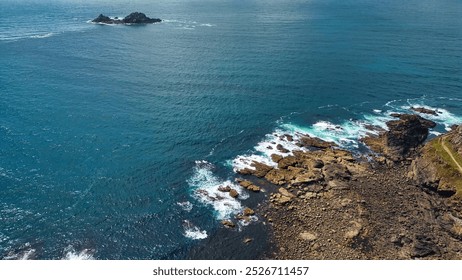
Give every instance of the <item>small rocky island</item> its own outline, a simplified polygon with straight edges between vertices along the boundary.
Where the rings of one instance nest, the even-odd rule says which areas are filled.
[[[102,14],[101,14],[96,18],[92,21],[93,23],[114,24],[149,24],[161,22],[162,20],[158,18],[151,18],[147,17],[144,13],[136,12],[134,12],[122,19],[117,18],[111,18]]]

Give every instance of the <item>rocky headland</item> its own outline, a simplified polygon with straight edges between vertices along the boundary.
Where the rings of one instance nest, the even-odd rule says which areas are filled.
[[[286,157],[276,153],[271,157],[275,164],[271,166],[260,162],[253,162],[252,167],[236,170],[243,178],[237,180],[245,188],[260,192],[259,181],[269,192],[268,203],[255,211],[245,210],[240,219],[256,214],[262,216],[272,229],[276,251],[267,258],[285,259],[462,259],[462,126],[454,127],[447,133],[427,141],[429,130],[436,124],[418,115],[406,114],[394,114],[394,120],[387,122],[388,130],[377,128],[375,132],[361,140],[371,149],[369,154],[357,154],[338,148],[332,143],[308,136],[290,140],[303,149],[290,151],[281,146],[277,150],[287,152]],[[421,114],[438,114],[438,112],[415,108]],[[232,221],[225,221],[224,226],[232,228]]]
[[[128,24],[126,25],[135,24],[149,24],[161,22],[163,20],[156,18],[151,18],[147,17],[144,13],[136,12],[134,12],[122,19],[117,18],[111,18],[102,14],[101,14],[96,18],[92,21],[93,23],[112,24]]]

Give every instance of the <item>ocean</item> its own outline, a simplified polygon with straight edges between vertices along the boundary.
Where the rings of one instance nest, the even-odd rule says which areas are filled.
[[[462,122],[462,4],[459,0],[383,0],[256,0],[252,1],[230,0],[89,1],[77,0],[1,0],[0,5],[0,259],[254,259],[267,257],[272,248],[269,228],[259,213],[249,222],[237,222],[236,229],[223,229],[221,220],[231,219],[245,207],[259,208],[268,193],[249,193],[235,183],[237,169],[248,166],[253,159],[271,164],[270,157],[278,143],[292,149],[280,136],[307,134],[331,141],[359,153],[368,151],[358,140],[369,132],[369,124],[384,127],[393,112],[410,113],[412,105],[436,109],[439,116],[427,116],[438,124],[430,135],[437,135]],[[162,23],[140,26],[102,25],[89,22],[101,13],[113,17],[124,17],[135,10],[162,19]],[[232,185],[240,194],[236,200],[218,191],[220,185]],[[252,242],[244,244],[244,238],[251,238]]]

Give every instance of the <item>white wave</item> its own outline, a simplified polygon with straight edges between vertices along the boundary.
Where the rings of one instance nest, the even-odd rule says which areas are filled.
[[[32,35],[28,37],[32,39],[37,39],[48,38],[56,34],[52,32],[50,32],[45,34],[42,34]]]
[[[196,161],[196,165],[194,168],[194,172],[191,178],[189,178],[187,182],[193,191],[193,196],[199,201],[207,205],[211,205],[216,213],[217,219],[221,220],[229,218],[234,214],[239,213],[243,208],[239,200],[248,198],[248,194],[244,191],[242,187],[228,180],[222,180],[213,173],[214,166],[210,163],[206,161]],[[238,199],[232,198],[229,194],[218,190],[219,186],[229,186],[234,189],[239,193]]]
[[[193,204],[191,202],[187,201],[183,202],[177,202],[177,206],[178,204],[184,211],[189,212],[193,209]]]
[[[65,254],[63,258],[61,259],[66,260],[94,260],[93,254],[93,250],[89,249],[84,249],[79,252],[76,251],[72,245],[69,245],[64,251]]]
[[[188,220],[184,220],[183,222],[184,234],[185,237],[195,240],[204,239],[208,237],[207,233],[205,230],[201,230],[201,229],[194,225],[189,221]]]
[[[213,27],[217,25],[206,23],[202,24],[198,25],[200,26],[207,27]]]
[[[433,121],[439,124],[444,126],[446,131],[450,130],[451,126],[458,125],[462,123],[462,117],[454,114],[445,109],[436,107],[429,106],[425,104],[421,103],[408,101],[409,106],[402,106],[401,108],[415,114],[421,115],[420,116]],[[435,111],[438,115],[427,114],[416,112],[410,109],[413,107],[416,108],[420,107],[431,110]]]

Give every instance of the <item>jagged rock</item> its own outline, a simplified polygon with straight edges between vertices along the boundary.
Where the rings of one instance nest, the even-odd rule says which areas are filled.
[[[324,166],[322,170],[324,177],[329,180],[345,180],[351,178],[351,173],[346,166],[336,163],[331,163],[329,164]]]
[[[426,140],[430,128],[436,127],[436,123],[416,115],[402,114],[392,114],[390,115],[399,119],[387,122],[388,130],[377,137],[369,136],[362,139],[364,143],[376,152],[383,153],[392,159],[398,161],[407,157],[413,150],[421,145]]]
[[[247,207],[247,209],[246,207],[243,211],[243,215],[246,216],[251,216],[255,214],[254,210],[251,210],[253,209]]]
[[[276,147],[280,152],[284,153],[288,153],[291,151],[285,148],[280,144],[279,143]]]
[[[219,186],[218,189],[219,191],[224,192],[229,192],[231,191],[231,187],[229,186]]]
[[[252,181],[244,180],[239,180],[238,182],[240,186],[241,186],[245,188],[246,188],[254,183],[250,182]]]
[[[228,220],[224,220],[220,222],[223,223],[221,224],[228,228],[234,228],[236,226],[232,221]]]
[[[273,161],[274,162],[278,163],[282,158],[283,160],[283,156],[277,154],[273,154],[272,153],[271,158]]]
[[[236,171],[240,174],[245,175],[253,175],[260,178],[265,177],[266,174],[274,168],[265,164],[254,161],[253,162],[251,165],[255,168],[254,169],[246,168]]]
[[[130,14],[123,19],[123,22],[127,24],[146,24],[160,22],[162,21],[160,19],[152,18],[147,17],[144,13],[136,12]]]
[[[314,183],[320,181],[324,178],[322,171],[318,169],[313,169],[315,170],[310,170],[303,172],[305,173],[300,173],[291,181],[292,185],[297,186],[297,185],[308,184]]]
[[[324,166],[324,162],[321,160],[314,160],[312,164],[312,168],[314,168],[318,169],[323,167]]]
[[[163,20],[156,18],[151,18],[147,17],[144,13],[136,12],[130,14],[123,19],[121,20],[117,18],[112,19],[102,14],[101,14],[91,22],[97,23],[112,24],[148,24],[160,22]]]
[[[239,196],[239,194],[235,189],[231,189],[229,192],[229,195],[233,198],[235,198]]]
[[[337,146],[335,143],[325,141],[321,139],[315,137],[311,137],[307,135],[302,137],[301,137],[299,141],[298,146],[302,147],[311,148],[311,147],[316,148],[324,149]]]
[[[293,136],[288,134],[284,134],[284,135],[288,141],[292,142],[293,140]]]
[[[284,188],[282,188],[282,187],[278,189],[278,191],[281,195],[292,198],[293,197],[295,197],[295,195],[294,195]]]
[[[115,23],[114,20],[102,14],[101,13],[98,17],[93,20],[92,21],[92,22],[97,23],[113,24]]]
[[[297,163],[297,158],[293,156],[287,156],[278,161],[278,168],[283,169],[287,169],[287,167],[291,166],[295,166]]]
[[[435,110],[433,110],[421,107],[411,107],[410,109],[416,112],[423,113],[423,114],[427,114],[431,115],[438,116],[438,112]]]
[[[438,247],[437,246],[433,241],[431,238],[422,235],[418,235],[415,240],[414,243],[411,253],[411,257],[416,258],[420,258],[435,254],[439,251]]]

